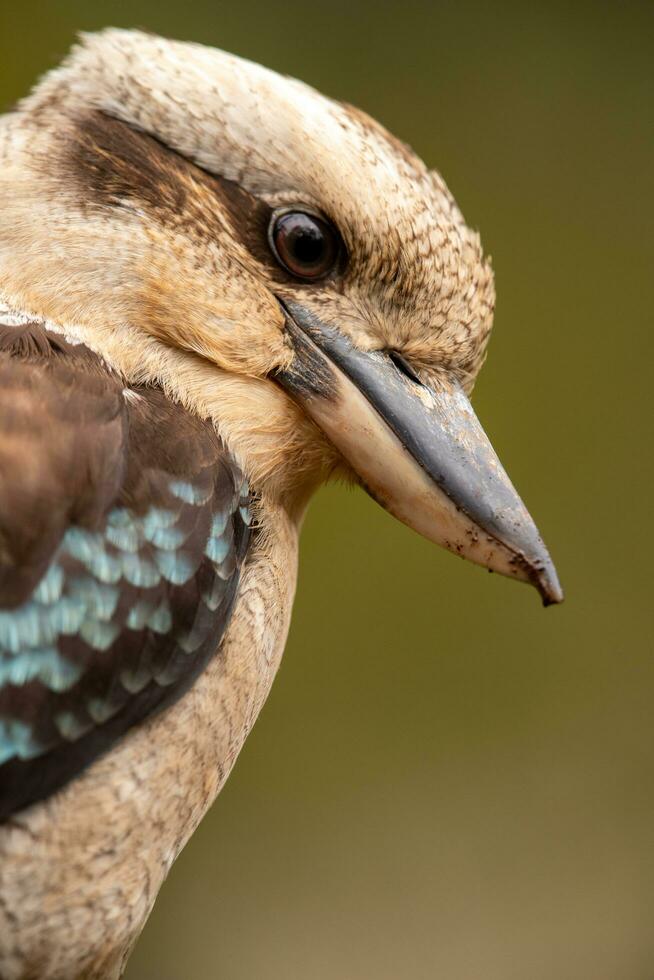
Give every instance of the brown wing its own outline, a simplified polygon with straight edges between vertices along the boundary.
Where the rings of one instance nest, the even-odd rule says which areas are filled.
[[[248,490],[242,475],[209,424],[193,416],[154,387],[133,387],[125,394],[120,378],[86,347],[71,345],[36,324],[21,327],[0,326],[0,819],[58,789],[148,715],[178,698],[191,684],[217,649],[228,622],[249,537]]]

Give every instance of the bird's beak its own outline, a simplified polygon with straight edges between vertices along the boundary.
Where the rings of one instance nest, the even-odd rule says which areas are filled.
[[[563,601],[556,571],[535,525],[501,465],[464,392],[455,380],[445,377],[436,386],[427,387],[409,373],[389,353],[360,351],[343,335],[298,304],[286,302],[287,329],[295,354],[292,365],[275,377],[324,432],[360,478],[367,491],[394,516],[429,539],[466,558],[499,573],[534,584],[546,605]]]

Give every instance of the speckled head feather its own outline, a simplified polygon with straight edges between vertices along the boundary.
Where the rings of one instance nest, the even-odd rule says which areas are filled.
[[[428,377],[447,369],[469,389],[481,365],[492,320],[494,297],[492,273],[482,254],[478,236],[468,229],[442,178],[364,113],[324,97],[304,84],[217,50],[134,32],[111,30],[85,37],[63,65],[45,78],[10,123],[13,161],[22,138],[24,147],[22,211],[5,196],[0,179],[0,200],[15,229],[0,245],[0,282],[25,304],[61,322],[83,324],[84,339],[133,375],[137,359],[142,372],[164,374],[178,396],[197,403],[199,394],[180,381],[178,365],[161,367],[169,351],[190,350],[228,372],[233,391],[253,401],[253,411],[267,432],[245,431],[241,400],[233,426],[223,405],[221,425],[239,455],[251,456],[262,477],[280,480],[284,461],[297,471],[331,469],[334,455],[270,381],[246,390],[236,383],[243,377],[264,379],[291,359],[278,298],[302,298],[326,323],[334,323],[362,349],[393,348]],[[265,224],[273,208],[301,204],[318,211],[334,222],[344,242],[348,262],[342,276],[306,287],[284,279],[266,247]],[[20,248],[41,238],[47,228],[47,277],[39,266],[39,250]],[[57,265],[57,244],[77,260]],[[212,400],[203,388],[202,407]],[[158,342],[147,348],[144,336]]]

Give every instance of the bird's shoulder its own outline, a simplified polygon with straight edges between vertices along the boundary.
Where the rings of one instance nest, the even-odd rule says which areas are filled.
[[[56,791],[149,714],[171,703],[186,691],[218,648],[229,619],[249,541],[250,512],[247,483],[210,422],[197,418],[155,386],[129,385],[85,345],[71,343],[39,322],[0,315],[0,819]]]

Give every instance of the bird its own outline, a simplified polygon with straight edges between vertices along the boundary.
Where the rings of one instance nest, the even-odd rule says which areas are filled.
[[[284,648],[294,596],[301,523],[314,490],[332,478],[356,483],[399,520],[450,552],[537,588],[545,604],[561,602],[562,591],[546,548],[475,415],[468,397],[486,354],[495,304],[493,270],[441,176],[365,112],[322,95],[305,84],[218,49],[137,31],[110,29],[81,36],[66,58],[0,121],[0,977],[6,980],[120,978],[171,866],[223,786],[268,694]]]

